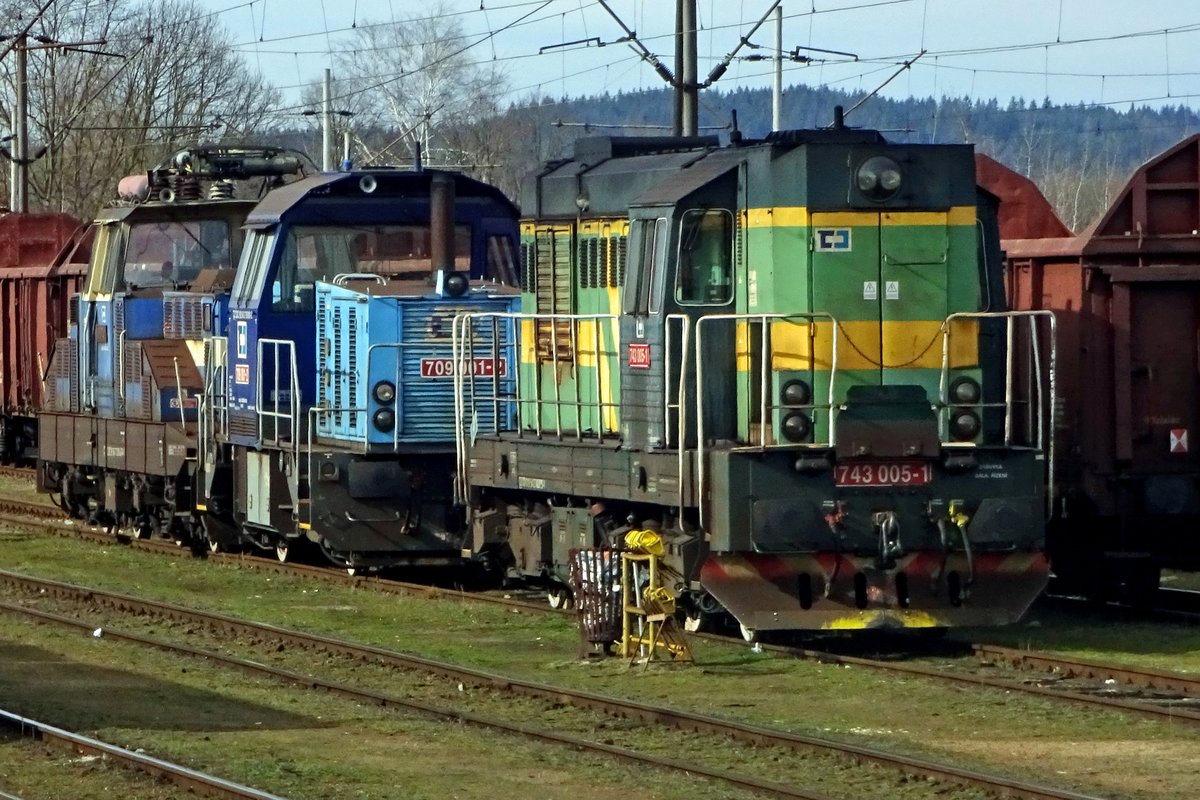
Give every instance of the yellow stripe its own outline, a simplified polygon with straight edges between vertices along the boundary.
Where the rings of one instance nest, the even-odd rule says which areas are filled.
[[[521,363],[533,365],[532,364],[536,363],[536,341],[534,321],[531,319],[520,319]]]
[[[751,228],[762,227],[799,227],[808,225],[808,209],[804,207],[769,207],[765,208],[751,208],[746,211],[746,226]]]
[[[974,226],[977,218],[976,208],[972,206],[951,207],[948,211],[922,212],[898,212],[890,211],[882,213],[882,224],[888,226],[938,226],[942,225],[957,226]]]
[[[881,368],[941,368],[943,351],[942,323],[935,321],[886,321],[882,323],[882,348],[879,321],[846,321],[839,323],[837,366],[838,370],[868,370]],[[833,324],[826,322],[811,323],[772,322],[771,335],[771,370],[828,371],[833,363]],[[957,320],[951,325],[949,363],[953,369],[978,365],[978,323],[971,320]],[[748,324],[741,322],[737,329],[737,369],[745,373],[751,369],[751,352]]]
[[[310,523],[300,522],[298,526],[300,530],[312,530],[312,526]]]
[[[195,503],[195,510],[200,511],[207,511],[207,504]]]
[[[852,226],[881,224],[891,226],[928,226],[933,225],[974,226],[978,214],[974,206],[951,207],[948,211],[927,212],[894,211],[876,212],[812,212],[820,215],[820,226]],[[810,210],[806,207],[766,207],[748,209],[745,213],[745,225],[750,228],[769,227],[804,227],[810,225]]]

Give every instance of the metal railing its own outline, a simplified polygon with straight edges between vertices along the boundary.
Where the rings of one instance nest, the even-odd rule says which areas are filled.
[[[612,396],[613,380],[606,383],[601,363],[604,358],[620,354],[620,341],[616,314],[536,314],[516,312],[480,312],[456,315],[452,328],[452,341],[455,412],[458,419],[456,443],[460,487],[464,494],[467,488],[467,427],[462,423],[477,419],[476,409],[479,403],[491,403],[493,407],[493,432],[500,432],[499,422],[509,408],[515,408],[517,414],[516,433],[523,438],[528,424],[536,438],[543,438],[543,410],[553,408],[554,434],[559,441],[564,438],[563,407],[574,408],[576,422],[574,434],[576,441],[584,441],[584,411],[595,415],[596,427],[591,435],[601,441],[607,433],[617,433],[617,425],[606,425],[606,415],[617,412],[618,404],[603,398]],[[476,325],[481,322],[490,327],[490,342],[483,344],[483,351],[498,365],[502,348],[514,348],[514,374],[512,396],[501,393],[499,369],[494,367],[492,394],[479,394],[473,375],[477,344]],[[547,357],[538,356],[537,341],[528,343],[536,358],[532,397],[522,396],[519,372],[525,343],[521,341],[521,327],[529,321],[537,337],[538,322],[550,322],[546,328],[550,338]],[[580,355],[580,323],[591,322],[591,354],[595,361],[591,400],[584,402],[579,369]],[[559,322],[569,322],[569,345],[572,359],[559,358]],[[552,398],[542,398],[541,366],[549,364],[554,377]],[[563,367],[569,367],[575,397],[564,400],[559,377]],[[606,322],[613,327],[612,351],[605,350],[601,326]],[[532,421],[527,419],[527,409],[531,410]],[[507,337],[502,326],[509,326]]]
[[[832,447],[835,443],[835,419],[838,408],[835,397],[838,356],[839,325],[834,315],[824,312],[805,313],[737,313],[705,315],[696,320],[694,355],[696,361],[695,378],[697,494],[696,500],[701,528],[707,524],[705,499],[706,491],[704,408],[704,361],[703,356],[704,332],[716,322],[748,323],[757,322],[760,328],[759,411],[759,443],[753,448],[764,451],[773,447],[796,448],[796,444],[776,445],[768,440],[768,432],[774,428],[771,422],[773,412],[782,408],[815,410],[823,408],[828,411],[828,438],[822,442],[814,441],[810,446]],[[827,402],[823,404],[786,405],[774,402],[770,384],[774,372],[771,368],[771,322],[790,322],[809,326],[814,333],[817,321],[828,322],[832,332],[831,354],[829,368]],[[810,359],[815,362],[815,334],[810,334]],[[750,346],[751,336],[748,331],[746,345]],[[733,358],[740,358],[735,346]],[[681,425],[680,442],[685,441]]]
[[[1004,446],[1014,448],[1030,448],[1046,454],[1047,514],[1051,513],[1054,503],[1054,462],[1055,458],[1054,415],[1056,406],[1057,332],[1055,314],[1047,310],[1001,312],[962,312],[949,315],[942,326],[942,359],[939,390],[939,427],[944,443],[948,440],[949,415],[951,407],[977,409],[1002,408],[1004,412]],[[958,403],[949,398],[951,349],[953,322],[963,320],[990,320],[1005,320],[1005,391],[1003,403],[986,402],[981,396],[978,403]],[[1027,323],[1025,342],[1029,368],[1025,370],[1026,385],[1024,397],[1018,397],[1016,382],[1018,378],[1018,324]],[[1025,429],[1026,439],[1024,443],[1015,443],[1016,408],[1023,405],[1026,411]],[[1039,321],[1044,321],[1049,333],[1049,340],[1044,355],[1039,328]],[[971,334],[977,341],[980,333],[976,327]]]
[[[301,403],[295,341],[280,339],[261,339],[257,341],[255,397],[258,420],[258,440],[264,445],[273,445],[279,447],[290,444],[298,457]],[[269,405],[263,394],[263,376],[265,361],[264,355],[268,346],[271,350],[271,358],[274,366],[271,398]],[[281,360],[280,354],[286,352],[288,361],[287,378],[287,397],[286,404],[280,401],[280,387]],[[272,420],[273,427],[270,438],[266,434],[266,423],[268,419]],[[282,432],[286,426],[286,437]]]

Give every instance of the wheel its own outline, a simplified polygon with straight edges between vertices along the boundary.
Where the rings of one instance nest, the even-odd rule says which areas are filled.
[[[289,546],[286,541],[282,541],[277,543],[275,548],[277,560],[281,563],[288,563],[290,558],[290,551]]]
[[[747,642],[752,643],[756,641],[759,633],[755,630],[747,627],[746,625],[739,623],[739,628],[742,638]]]
[[[574,604],[574,600],[573,596],[568,588],[564,586],[558,585],[550,588],[547,592],[547,601],[551,608],[567,610],[573,608]]]

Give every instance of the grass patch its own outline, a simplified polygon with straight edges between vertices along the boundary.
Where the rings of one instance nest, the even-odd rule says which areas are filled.
[[[577,633],[565,618],[521,613],[452,597],[434,600],[391,596],[352,587],[327,586],[206,563],[186,556],[170,560],[118,546],[103,547],[61,540],[35,539],[8,543],[4,558],[12,569],[207,608],[242,617],[328,634],[533,679],[677,706],[803,733],[810,733],[942,759],[1100,794],[1139,798],[1170,798],[1200,794],[1200,737],[1193,728],[998,691],[966,689],[915,678],[901,678],[871,670],[782,659],[737,646],[698,644],[696,666],[652,665],[647,671],[616,660],[582,664],[576,659]],[[1013,629],[1019,637],[1029,630],[1048,630],[1053,623],[1045,621],[1038,629]],[[1113,754],[1128,754],[1119,763]]]

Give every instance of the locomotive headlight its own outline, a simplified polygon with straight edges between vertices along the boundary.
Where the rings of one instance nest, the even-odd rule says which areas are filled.
[[[808,437],[811,431],[812,425],[810,418],[806,415],[802,413],[790,413],[785,416],[782,421],[781,426],[783,436],[790,441],[797,443],[805,441]]]
[[[899,164],[891,158],[884,156],[874,156],[863,162],[858,169],[855,179],[859,190],[871,200],[882,201],[891,197],[899,190],[903,182],[903,176]]]
[[[386,380],[376,383],[373,389],[373,393],[376,400],[382,404],[390,404],[395,398],[395,386]]]
[[[789,406],[801,406],[808,405],[811,401],[811,388],[807,383],[801,380],[789,380],[783,385],[781,393],[781,399],[783,404]]]
[[[952,412],[950,420],[950,433],[957,441],[971,441],[977,437],[981,429],[980,417],[973,411],[966,409],[957,409]]]
[[[373,417],[373,424],[380,432],[389,432],[393,430],[395,426],[395,413],[389,408],[385,408],[377,411]]]
[[[949,397],[951,403],[968,405],[978,403],[981,396],[981,390],[977,381],[967,376],[960,376],[951,383],[949,389]]]

